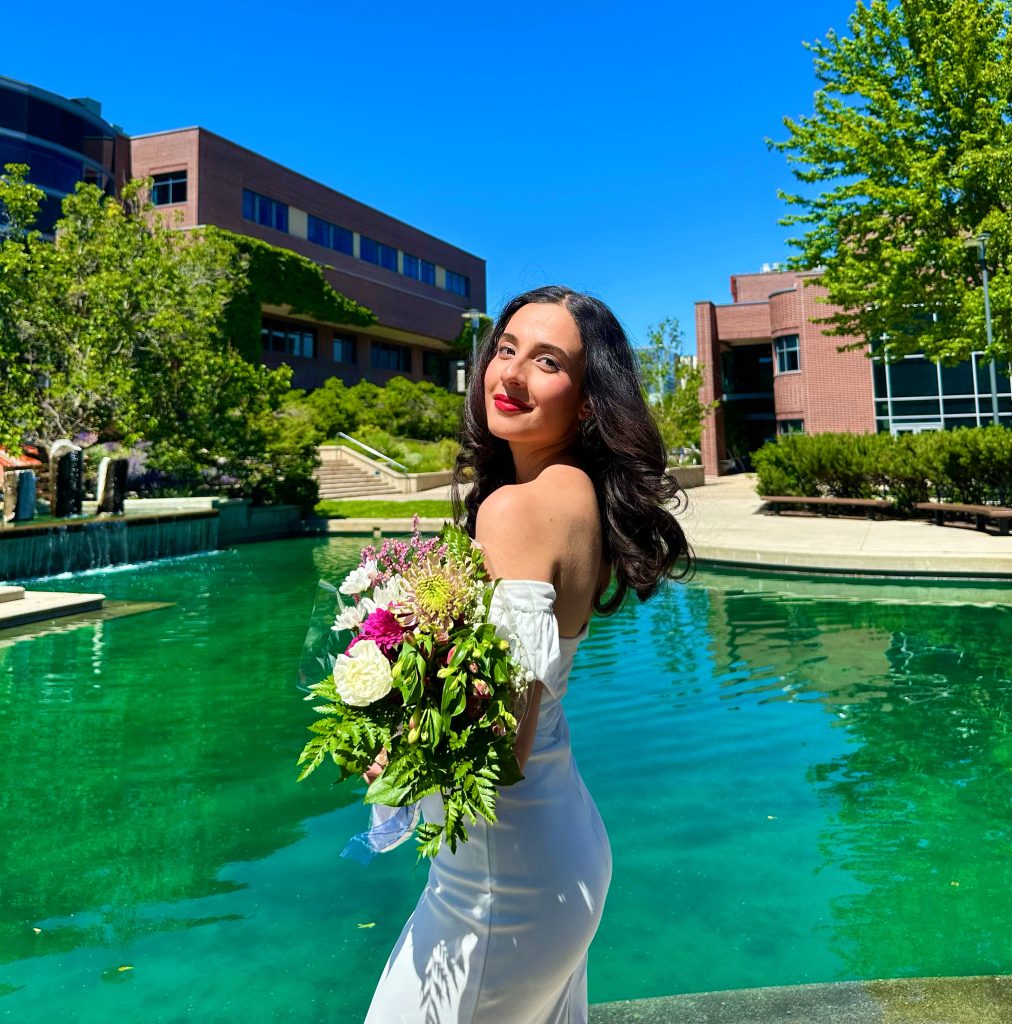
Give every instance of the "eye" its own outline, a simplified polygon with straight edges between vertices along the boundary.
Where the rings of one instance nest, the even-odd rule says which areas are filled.
[[[497,350],[497,355],[504,356],[512,354],[512,346],[506,343],[500,343]]]
[[[557,372],[563,369],[561,365],[553,356],[544,355],[539,358],[539,362],[552,372]]]

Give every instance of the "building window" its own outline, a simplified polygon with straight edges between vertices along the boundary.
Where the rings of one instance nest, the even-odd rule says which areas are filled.
[[[428,261],[420,260],[420,275],[419,279],[423,283],[431,285],[435,285],[435,265]]]
[[[371,345],[371,364],[373,368],[390,371],[410,373],[412,366],[412,353],[410,347],[375,341]]]
[[[247,220],[286,233],[288,232],[288,205],[247,189],[243,189],[243,217]]]
[[[420,276],[420,261],[418,257],[404,253],[403,256],[403,274],[414,279],[418,280]]]
[[[423,353],[423,375],[428,377],[435,378],[441,381],[448,376],[448,367],[449,369],[448,357],[443,353],[425,350]]]
[[[338,363],[353,364],[357,363],[357,340],[354,336],[335,333],[333,340],[333,360]]]
[[[353,234],[350,230],[309,214],[308,219],[307,234],[308,240],[332,250],[350,255],[353,253]]]
[[[265,352],[308,358],[316,358],[316,330],[298,328],[293,325],[270,321],[265,321],[261,329],[262,347]]]
[[[360,241],[360,258],[364,261],[369,262],[395,272],[397,271],[397,249],[363,235]]]
[[[187,170],[182,170],[155,175],[153,177],[153,182],[151,192],[151,201],[153,205],[158,206],[182,203],[187,202]]]
[[[774,339],[774,348],[776,356],[777,372],[779,374],[794,372],[798,372],[800,368],[799,353],[799,335],[789,335]]]
[[[466,276],[447,270],[446,273],[446,290],[458,295],[465,297],[469,297],[469,280]]]
[[[777,421],[777,434],[782,435],[800,433],[804,433],[804,421],[801,419],[786,419]]]

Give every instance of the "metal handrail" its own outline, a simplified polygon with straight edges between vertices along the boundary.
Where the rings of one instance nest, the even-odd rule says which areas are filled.
[[[358,446],[377,458],[381,461],[394,467],[405,473],[411,472],[407,467],[381,452],[367,445],[355,438],[343,432],[338,432],[337,436]]]

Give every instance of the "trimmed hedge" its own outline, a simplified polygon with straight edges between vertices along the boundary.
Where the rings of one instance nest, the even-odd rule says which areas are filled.
[[[1012,504],[1012,429],[995,426],[892,436],[888,434],[789,434],[767,443],[753,455],[759,494],[771,495],[826,496],[846,498],[889,497],[900,511],[912,511],[914,503],[933,500],[978,504],[993,503],[1004,505]]]

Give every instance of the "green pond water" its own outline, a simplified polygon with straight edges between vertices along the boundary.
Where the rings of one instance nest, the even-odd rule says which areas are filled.
[[[851,979],[1006,972],[1012,937],[1012,623],[1005,591],[761,578],[700,571],[695,580],[594,624],[578,655],[567,702],[576,756],[610,831],[615,876],[589,966],[591,1002],[717,989]],[[360,1022],[379,972],[425,880],[407,845],[365,867],[337,856],[347,837],[366,826],[360,784],[335,787],[327,770],[298,785],[294,764],[313,714],[293,682],[318,576],[339,580],[357,558],[358,541],[297,540],[45,582],[45,587],[104,592],[110,599],[171,603],[171,607],[25,639],[0,635],[0,1020],[102,1024],[109,1022]]]

